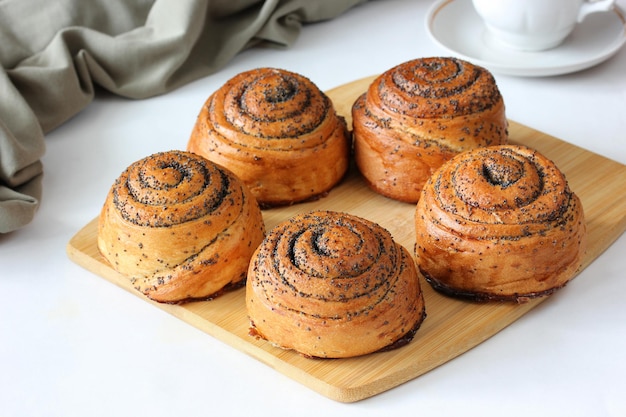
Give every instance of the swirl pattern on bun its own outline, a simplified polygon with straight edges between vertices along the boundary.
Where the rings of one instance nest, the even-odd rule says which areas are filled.
[[[357,99],[352,108],[355,159],[359,169],[372,189],[381,194],[400,201],[417,202],[421,189],[428,178],[439,166],[459,153],[479,147],[504,144],[508,139],[508,123],[506,119],[504,102],[494,78],[488,70],[456,58],[432,57],[408,61],[386,71],[373,81],[366,92]]]
[[[197,153],[231,170],[247,185],[262,207],[280,206],[304,201],[323,196],[342,179],[348,168],[350,155],[351,141],[344,118],[337,115],[330,99],[312,82],[302,75],[276,68],[260,68],[238,74],[211,95],[201,110],[189,140],[187,149]]]
[[[330,211],[317,211],[297,215],[275,227],[257,250],[250,265],[246,291],[246,303],[251,325],[251,333],[285,349],[292,349],[307,357],[335,358],[356,356],[394,348],[410,342],[425,316],[424,302],[414,262],[408,251],[393,240],[389,232],[377,224],[350,214]]]
[[[227,289],[244,286],[248,263],[254,250],[264,237],[265,229],[260,209],[254,198],[233,173],[199,156],[189,152],[169,151],[154,154],[133,163],[118,178],[109,191],[99,218],[97,243],[100,252],[115,270],[128,277],[136,289],[155,301],[170,303],[178,303],[198,299],[211,299]]]
[[[586,226],[582,204],[577,196],[570,188],[564,175],[553,162],[535,150],[519,145],[503,145],[473,150],[457,156],[442,166],[427,183],[415,212],[416,243],[415,252],[418,268],[434,288],[448,294],[479,300],[505,300],[521,301],[550,294],[564,286],[580,267],[586,246]]]

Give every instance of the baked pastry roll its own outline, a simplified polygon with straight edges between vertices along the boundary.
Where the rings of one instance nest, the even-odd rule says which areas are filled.
[[[553,162],[535,150],[523,146],[503,145],[473,150],[457,156],[442,166],[427,182],[415,211],[416,244],[415,252],[418,268],[432,286],[443,293],[476,300],[510,300],[520,302],[552,293],[566,284],[580,267],[586,246],[586,226],[582,204],[577,196],[569,187],[565,177]]]
[[[351,140],[344,118],[337,115],[330,99],[308,79],[301,75],[283,70],[271,68],[260,68],[238,74],[211,95],[201,110],[188,143],[188,150],[202,155],[234,172],[249,188],[262,207],[285,205],[313,199],[324,195],[342,179],[349,166]]]
[[[199,299],[210,299],[229,289],[244,286],[247,268],[252,254],[264,237],[265,229],[260,209],[254,198],[234,174],[202,157],[188,152],[170,151],[151,155],[130,165],[113,184],[107,196],[99,218],[97,244],[100,252],[113,268],[130,279],[134,287],[152,300],[167,303],[178,303]]]
[[[491,73],[483,68],[455,58],[433,57],[413,60],[401,64],[385,72],[373,81],[366,92],[357,99],[352,109],[355,160],[360,172],[373,190],[389,198],[412,203],[417,202],[422,188],[429,176],[443,163],[459,153],[475,148],[506,143],[508,138],[508,126],[503,99]]]
[[[251,334],[284,349],[292,349],[307,357],[330,358],[346,358],[396,348],[409,343],[425,317],[424,301],[414,261],[406,249],[394,241],[388,231],[377,224],[349,214],[329,211],[317,211],[297,215],[275,227],[256,251],[250,265],[246,287],[246,305],[251,324]]]

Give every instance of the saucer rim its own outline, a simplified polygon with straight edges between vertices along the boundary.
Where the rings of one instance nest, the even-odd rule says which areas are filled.
[[[451,45],[446,43],[438,37],[434,27],[435,21],[441,10],[455,2],[471,2],[471,0],[437,0],[432,4],[427,13],[425,21],[426,31],[433,42],[459,58],[467,60],[499,73],[509,75],[531,77],[541,77],[568,74],[588,69],[605,61],[617,53],[626,42],[626,12],[616,3],[611,11],[622,22],[622,29],[619,37],[613,38],[607,43],[607,47],[615,43],[613,47],[603,49],[596,54],[590,54],[582,55],[579,61],[562,65],[509,65],[505,63],[476,57],[468,54],[456,45]],[[550,54],[551,51],[558,50],[558,47],[550,51],[536,52],[526,52],[530,54]],[[523,55],[523,51],[516,51]],[[479,21],[477,13],[475,17]]]

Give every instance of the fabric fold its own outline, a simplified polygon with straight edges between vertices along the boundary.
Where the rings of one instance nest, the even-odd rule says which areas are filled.
[[[263,42],[287,48],[295,41],[303,24],[333,18],[365,0],[245,0],[234,2],[227,0],[208,1],[192,0],[181,2],[174,0],[59,0],[52,2],[45,0],[7,0],[0,3],[0,64],[0,211],[0,233],[11,232],[31,222],[40,204],[43,169],[41,159],[45,151],[44,135],[64,123],[83,109],[93,100],[97,86],[118,95],[133,99],[142,99],[166,93],[203,76],[213,73],[224,66],[240,51]]]

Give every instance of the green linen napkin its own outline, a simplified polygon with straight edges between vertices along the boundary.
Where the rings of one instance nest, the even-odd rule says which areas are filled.
[[[43,169],[41,158],[45,151],[44,135],[82,110],[93,100],[96,85],[124,97],[139,99],[165,93],[196,79],[210,74],[225,66],[238,52],[262,42],[288,47],[296,38],[303,24],[330,19],[365,0],[56,0],[2,0],[0,7],[0,233],[11,232],[31,222],[40,204]]]

